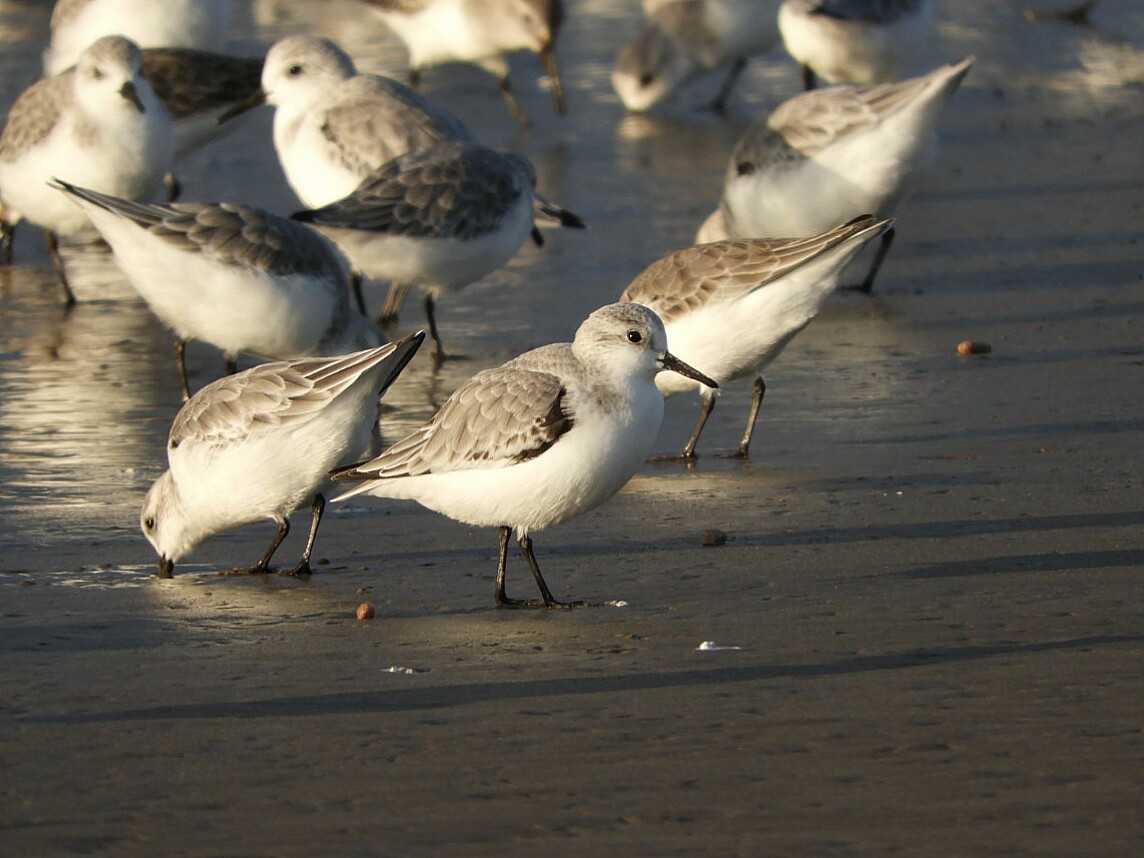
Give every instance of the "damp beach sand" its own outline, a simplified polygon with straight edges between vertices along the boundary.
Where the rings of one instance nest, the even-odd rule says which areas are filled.
[[[898,240],[872,296],[840,294],[772,366],[749,464],[713,455],[737,444],[751,386],[729,385],[710,420],[696,466],[648,465],[608,505],[543,535],[544,574],[554,591],[609,605],[563,612],[495,610],[496,534],[455,524],[411,504],[360,498],[328,510],[310,580],[217,575],[260,554],[270,523],[213,538],[164,582],[136,522],[145,487],[162,471],[165,434],[180,402],[167,335],[139,303],[81,304],[66,315],[34,229],[17,235],[17,269],[0,270],[0,847],[4,855],[911,855],[1138,855],[1144,852],[1144,670],[1144,160],[1144,13],[1127,0],[1099,4],[1091,28],[1025,22],[1018,4],[944,3],[939,62],[975,54],[977,63],[942,121],[938,163],[898,212]],[[421,354],[385,396],[382,421],[391,439],[422,422],[473,372],[573,333],[572,322],[615,297],[647,263],[687,243],[718,197],[728,153],[751,120],[799,90],[798,68],[778,51],[750,65],[725,121],[691,110],[686,97],[659,115],[626,118],[607,82],[614,54],[639,26],[637,3],[573,2],[560,46],[569,115],[552,115],[534,56],[514,58],[515,89],[536,125],[524,135],[506,118],[495,87],[468,68],[432,70],[424,82],[486,144],[525,151],[548,192],[585,218],[586,233],[558,233],[440,308],[460,360],[434,374]],[[267,112],[180,171],[185,200],[221,198],[241,186],[246,201],[282,214],[295,205],[272,155]],[[365,71],[399,71],[401,50],[351,2],[252,3],[265,26],[224,47],[238,53],[304,25],[343,42]],[[11,2],[0,5],[4,104],[34,77],[47,9]],[[694,402],[671,400],[657,449],[678,449],[691,429]],[[222,356],[201,345],[187,350],[195,389],[222,373]],[[514,549],[509,558],[509,589],[530,595],[528,569]],[[295,557],[306,534],[299,516],[281,557]],[[958,355],[963,339],[991,344],[989,354]],[[413,306],[400,320],[406,332],[424,323]],[[710,99],[718,78],[692,94],[696,105]],[[374,619],[355,619],[360,602],[375,605]]]

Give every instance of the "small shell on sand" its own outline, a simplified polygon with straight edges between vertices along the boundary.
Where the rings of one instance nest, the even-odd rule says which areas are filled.
[[[370,602],[364,602],[359,604],[356,610],[356,617],[358,621],[374,619],[376,613],[375,608]]]
[[[992,350],[990,344],[981,341],[965,340],[958,344],[957,349],[958,354],[964,356],[979,354],[989,354]]]

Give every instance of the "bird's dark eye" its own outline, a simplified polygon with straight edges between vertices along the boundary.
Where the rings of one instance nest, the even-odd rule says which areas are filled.
[[[644,73],[639,79],[639,83],[640,87],[646,88],[652,84],[655,79],[653,75],[649,73]]]
[[[145,529],[150,530],[154,529],[155,523],[155,519],[152,517],[148,517],[144,523]]]
[[[636,330],[630,330],[627,334],[628,341],[634,344],[641,343],[643,338],[640,332]]]
[[[93,67],[91,74],[92,78],[96,80],[103,80],[104,74],[101,69],[97,67]]]
[[[303,72],[303,66],[299,64],[296,64],[291,66],[288,70],[288,74],[293,77],[300,76]]]

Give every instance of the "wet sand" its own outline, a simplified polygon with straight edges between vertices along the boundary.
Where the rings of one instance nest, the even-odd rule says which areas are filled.
[[[875,296],[841,295],[772,368],[751,464],[712,456],[738,439],[750,385],[729,388],[711,419],[697,467],[649,466],[606,507],[536,538],[538,556],[556,596],[628,603],[563,613],[494,610],[495,533],[459,526],[412,505],[369,500],[332,510],[318,542],[319,571],[307,582],[217,575],[261,553],[271,528],[255,526],[208,541],[173,581],[159,582],[135,519],[143,490],[162,468],[163,436],[178,405],[167,337],[139,305],[92,304],[64,317],[31,229],[18,237],[21,268],[0,274],[0,737],[0,853],[15,855],[1137,855],[1142,853],[1144,634],[1144,242],[1144,14],[1127,1],[1102,3],[1095,30],[1024,24],[1018,11],[983,2],[946,4],[940,58],[980,57],[946,118],[938,165],[899,214],[899,239]],[[648,261],[687,242],[715,200],[729,146],[754,115],[797,89],[797,71],[777,53],[753,68],[726,124],[680,106],[659,117],[625,120],[607,85],[607,64],[634,24],[630,9],[574,3],[566,50],[572,116],[558,121],[526,76],[519,81],[537,125],[526,138],[513,133],[489,82],[459,69],[432,75],[433,92],[497,145],[523,147],[539,164],[542,188],[588,220],[589,233],[549,233],[548,245],[441,307],[442,333],[469,357],[433,379],[421,357],[391,393],[385,426],[393,435],[421,420],[468,374],[539,343],[568,337],[577,318],[614,297]],[[244,170],[261,205],[291,210],[258,122],[221,151],[203,155],[186,184],[216,197]],[[320,25],[385,65],[392,43],[354,27],[353,4],[330,2]],[[681,446],[694,417],[694,401],[671,400],[659,446]],[[198,384],[221,372],[221,358],[202,347],[191,355]],[[510,594],[531,595],[531,577],[515,554],[509,563]],[[954,349],[966,337],[991,343],[991,355],[960,359]],[[9,2],[0,9],[35,32],[33,7]],[[301,551],[301,515],[280,559]],[[358,623],[353,608],[368,599],[378,618]],[[726,545],[703,546],[709,528],[726,531]],[[742,649],[697,653],[703,640]]]

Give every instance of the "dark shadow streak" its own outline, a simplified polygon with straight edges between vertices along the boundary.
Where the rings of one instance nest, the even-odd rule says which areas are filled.
[[[974,560],[950,561],[898,572],[896,576],[919,579],[965,577],[996,574],[1052,572],[1056,571],[1073,572],[1086,569],[1144,566],[1144,549],[1117,550],[1065,553],[1053,552],[1048,553],[1004,556]]]
[[[873,656],[860,656],[827,663],[799,665],[759,665],[670,672],[655,672],[606,677],[574,677],[514,682],[495,682],[303,696],[261,700],[161,706],[110,712],[19,718],[21,722],[64,724],[227,718],[307,717],[329,715],[398,712],[441,709],[490,702],[596,694],[610,694],[783,679],[807,679],[970,662],[996,657],[1019,656],[1144,642],[1144,635],[1110,635],[1031,643],[1009,643],[911,651]]]

